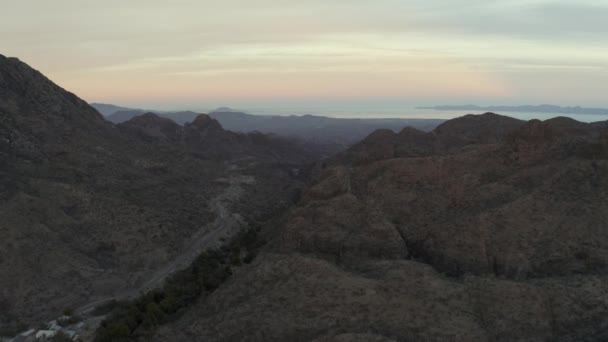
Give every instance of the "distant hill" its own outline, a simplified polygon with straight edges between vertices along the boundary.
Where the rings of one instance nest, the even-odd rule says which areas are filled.
[[[460,151],[463,146],[496,143],[503,140],[505,136],[523,125],[526,121],[518,120],[513,118],[492,113],[486,113],[481,115],[468,115],[450,120],[440,125],[431,132],[423,132],[409,127],[398,133],[385,130],[378,130],[352,147],[343,154],[341,160],[358,165],[384,159],[428,156],[432,154],[450,153],[454,151]]]
[[[238,110],[235,110],[231,108],[227,107],[220,107],[216,109],[211,112],[238,112]]]
[[[119,123],[123,123],[130,120],[135,117],[145,113],[153,113],[157,115],[171,120],[178,124],[183,125],[192,122],[200,114],[193,112],[189,111],[177,112],[171,112],[167,113],[152,111],[147,111],[134,109],[132,110],[123,110],[115,112],[107,116],[106,120],[117,124]]]
[[[474,111],[478,112],[482,111],[503,112],[541,113],[570,114],[604,115],[608,115],[608,108],[587,108],[578,106],[572,107],[563,107],[555,105],[544,104],[542,105],[531,105],[509,106],[487,106],[467,105],[453,106],[449,105],[425,107],[416,107],[419,109],[426,109],[450,111],[456,110],[457,111]]]
[[[265,133],[273,133],[296,137],[309,141],[321,143],[331,143],[348,146],[362,139],[374,131],[383,128],[398,131],[408,126],[428,132],[446,120],[436,119],[365,119],[333,118],[313,115],[295,116],[275,116],[255,115],[239,112],[213,112],[209,115],[215,118],[226,128],[235,131],[246,131],[255,130]]]
[[[226,129],[237,132],[250,132],[257,131],[263,133],[270,133],[294,137],[304,141],[322,144],[331,144],[343,147],[349,146],[359,141],[377,129],[389,129],[397,132],[408,126],[424,131],[430,131],[446,120],[438,119],[363,119],[333,118],[321,116],[309,115],[300,116],[254,115],[222,107],[208,114],[215,119]],[[197,113],[188,111],[176,112],[148,111],[172,120],[181,125],[191,122],[197,117]],[[122,107],[116,107],[122,109],[106,116],[106,120],[116,123],[125,122],[147,111],[138,109],[126,109]],[[99,111],[103,110],[107,107],[99,107]]]
[[[279,163],[285,165],[301,165],[313,159],[319,150],[312,145],[308,147],[298,141],[272,134],[266,134],[258,132],[243,133],[226,130],[217,120],[205,114],[197,114],[191,123],[187,122],[182,126],[170,119],[153,113],[145,113],[118,125],[119,129],[133,136],[138,136],[142,139],[151,143],[170,143],[180,145],[194,156],[202,159],[222,161],[231,160],[251,160]]]
[[[107,115],[106,115],[105,119],[109,121],[115,123],[122,123],[128,121],[133,118],[146,112],[142,110],[135,110],[127,109],[125,110],[120,110]]]
[[[91,103],[90,106],[94,108],[100,113],[105,116],[108,116],[114,113],[121,111],[132,111],[135,109],[124,107],[118,106],[110,104],[95,103]],[[137,111],[141,113],[145,112],[144,110],[138,109]]]

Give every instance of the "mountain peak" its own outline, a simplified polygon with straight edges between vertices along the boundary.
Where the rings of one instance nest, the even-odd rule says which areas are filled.
[[[445,137],[449,137],[453,144],[482,143],[494,143],[500,141],[509,133],[522,126],[526,122],[514,118],[493,113],[489,112],[479,115],[470,114],[465,116],[449,120],[438,126],[434,131],[438,135]]]
[[[97,111],[75,95],[61,88],[39,72],[18,59],[2,56],[0,60],[0,130],[8,133],[12,142],[12,153],[20,153],[36,159],[64,151],[72,146],[94,145],[92,137],[100,137],[99,131],[108,131],[112,128]]]
[[[170,119],[162,117],[152,112],[148,112],[134,117],[124,123],[120,124],[121,127],[137,132],[146,138],[155,140],[168,141],[176,141],[180,140],[181,126]]]
[[[199,114],[194,120],[191,124],[191,126],[193,126],[200,130],[223,130],[222,126],[220,125],[218,121],[205,114]]]
[[[563,139],[573,139],[592,136],[594,132],[594,126],[565,117],[557,117],[548,120],[542,121],[534,119],[527,122],[518,129],[512,132],[509,136],[510,142],[522,142],[538,144],[548,143]]]
[[[410,126],[405,126],[398,134],[398,135],[403,136],[420,136],[427,135],[427,133],[417,129]]]
[[[131,123],[152,123],[169,122],[173,122],[172,120],[165,118],[160,117],[160,116],[155,113],[151,112],[147,112],[140,115],[136,116],[126,122]]]
[[[142,127],[153,127],[166,128],[174,130],[177,130],[180,126],[172,120],[168,118],[162,117],[155,113],[149,112],[136,116],[125,122],[125,124]]]
[[[19,116],[18,120],[26,120],[40,124],[49,124],[53,121],[62,121],[69,120],[79,124],[94,125],[100,125],[104,122],[101,115],[84,101],[80,99],[75,95],[61,88],[39,72],[16,58],[1,56],[0,61],[0,111],[7,115]]]

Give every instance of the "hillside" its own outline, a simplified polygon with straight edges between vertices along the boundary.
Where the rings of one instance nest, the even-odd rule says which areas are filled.
[[[604,228],[608,218],[608,135],[604,125],[579,123],[568,118],[523,122],[491,114],[452,119],[430,133],[407,129],[401,132],[379,131],[326,165],[304,192],[301,200],[290,212],[284,225],[267,233],[272,240],[254,261],[178,321],[159,330],[155,341],[430,341],[447,340],[470,341],[602,341],[608,339],[608,231]]]
[[[386,129],[398,131],[408,126],[425,131],[430,131],[445,120],[439,119],[357,119],[331,118],[322,116],[308,115],[300,116],[254,115],[223,108],[219,108],[208,115],[215,119],[227,130],[246,133],[255,132],[274,134],[296,138],[302,141],[329,146],[335,146],[332,150],[341,150],[359,141],[377,129]],[[146,111],[136,109],[130,110],[119,107],[121,110],[106,115],[106,119],[115,123],[122,123]],[[193,112],[168,112],[152,111],[158,115],[171,119],[181,125],[192,122],[197,115]],[[106,112],[106,105],[100,105],[93,104],[101,112]]]
[[[33,325],[58,316],[66,309],[75,309],[103,300],[125,298],[160,285],[168,274],[189,264],[205,248],[217,246],[222,240],[244,227],[265,219],[288,205],[297,195],[310,167],[318,157],[315,149],[281,138],[259,134],[246,135],[225,131],[218,122],[204,115],[198,116],[193,123],[184,127],[152,114],[139,116],[118,127],[107,121],[92,107],[17,59],[0,56],[0,290],[0,331],[5,332]]]
[[[491,113],[487,113],[480,115],[468,115],[442,123],[431,132],[424,132],[410,127],[406,127],[398,133],[384,129],[376,131],[343,153],[339,161],[351,163],[365,163],[376,160],[398,158],[448,154],[461,152],[463,147],[474,148],[481,144],[496,143],[500,141],[509,133],[522,126],[526,122],[512,118]]]

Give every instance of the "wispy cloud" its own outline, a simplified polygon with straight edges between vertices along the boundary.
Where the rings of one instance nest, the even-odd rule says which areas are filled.
[[[326,93],[337,96],[356,93],[424,95],[435,91],[438,97],[466,93],[496,96],[527,96],[532,86],[539,101],[550,101],[552,97],[573,102],[586,100],[607,80],[608,34],[608,5],[601,1],[529,0],[411,0],[356,0],[310,1],[278,0],[172,1],[150,0],[87,2],[72,0],[24,0],[19,2],[0,0],[3,10],[0,14],[0,36],[5,54],[15,55],[38,67],[60,83],[89,98],[110,98],[127,94],[138,97],[185,94],[204,96],[291,96],[297,93]],[[561,83],[544,92],[543,84],[549,79],[561,79]]]

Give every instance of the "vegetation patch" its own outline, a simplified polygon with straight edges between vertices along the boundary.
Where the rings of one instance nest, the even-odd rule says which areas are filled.
[[[95,342],[134,341],[151,335],[158,326],[172,321],[179,317],[186,309],[215,290],[232,275],[233,269],[241,265],[252,261],[263,243],[258,237],[259,227],[244,230],[222,247],[204,252],[186,269],[177,272],[168,279],[161,289],[151,291],[133,300],[114,302],[99,308],[96,313],[107,314],[107,318],[102,322],[96,333]]]

